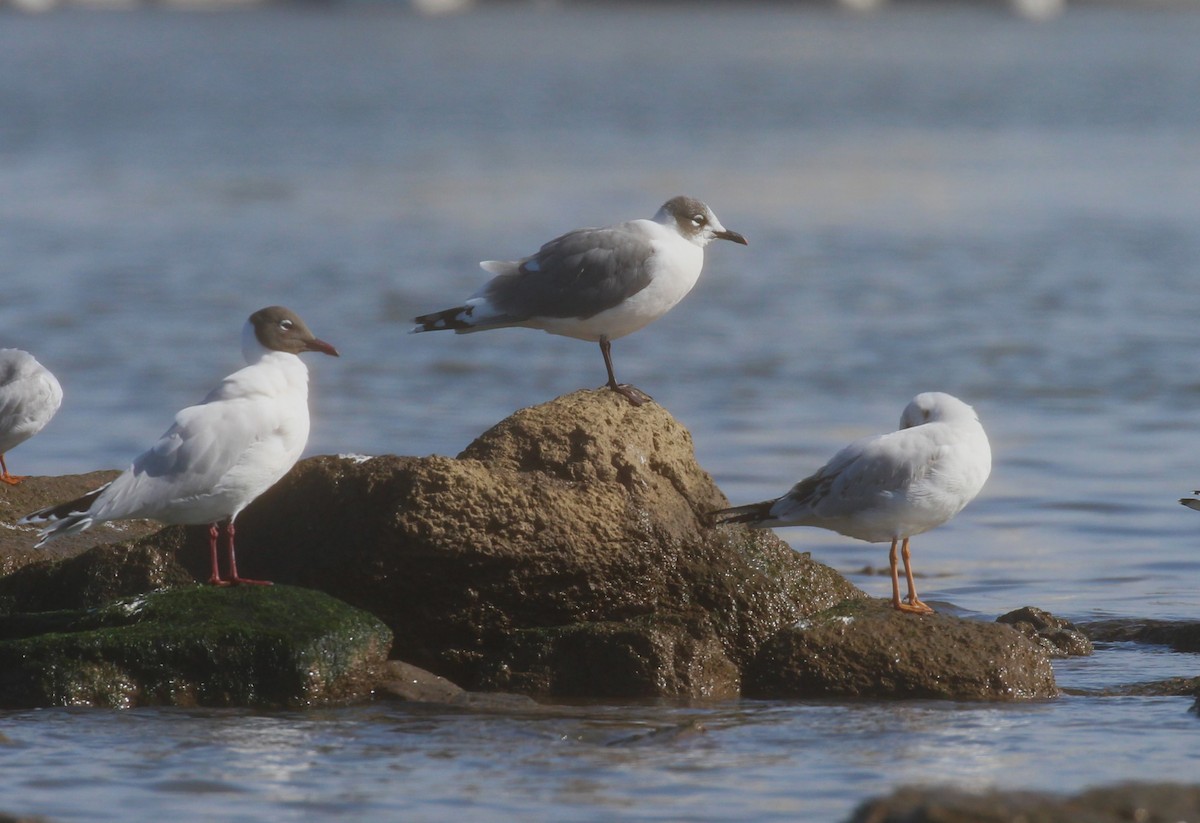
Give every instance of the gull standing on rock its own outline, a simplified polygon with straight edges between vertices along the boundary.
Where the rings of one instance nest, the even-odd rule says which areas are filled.
[[[63,394],[60,384],[53,374],[27,352],[17,349],[0,349],[0,482],[17,486],[25,477],[10,475],[4,457],[6,453],[40,432],[53,417],[61,405]]]
[[[777,499],[712,512],[717,524],[744,523],[756,529],[795,525],[822,527],[867,542],[891,542],[890,561],[893,606],[899,610],[923,615],[934,610],[918,599],[910,565],[909,538],[944,524],[976,497],[991,472],[991,453],[988,439],[973,408],[947,393],[933,392],[918,394],[902,412],[899,431],[860,439],[840,450],[825,466]],[[896,548],[900,541],[909,596],[907,602],[900,601]]]
[[[450,329],[459,334],[504,327],[527,327],[599,343],[607,371],[607,386],[638,405],[650,398],[638,389],[616,381],[611,358],[611,341],[637,331],[675,306],[695,286],[703,265],[703,248],[715,238],[746,245],[747,241],[741,234],[725,229],[709,207],[699,200],[679,195],[666,202],[652,219],[638,219],[602,228],[582,228],[546,242],[535,255],[513,261],[483,261],[480,267],[496,276],[459,306],[415,318],[414,332]]]
[[[75,534],[104,521],[144,518],[171,524],[210,524],[211,584],[269,584],[238,576],[234,545],[234,519],[252,501],[282,478],[298,460],[309,437],[308,369],[297,355],[310,350],[338,357],[335,347],[316,338],[295,312],[276,305],[253,313],[242,330],[242,350],[248,365],[225,378],[201,403],[181,410],[166,433],[114,481],[75,500],[45,508],[23,517],[20,524],[51,523],[43,528],[38,546],[59,536]],[[217,560],[218,523],[227,519],[229,579],[221,579]]]

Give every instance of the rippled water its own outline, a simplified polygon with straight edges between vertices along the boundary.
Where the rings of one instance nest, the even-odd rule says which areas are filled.
[[[1168,8],[1078,7],[1042,26],[989,6],[905,6],[864,18],[804,4],[562,8],[503,4],[460,17],[429,19],[377,5],[198,14],[149,11],[0,17],[0,341],[32,350],[61,377],[68,398],[52,426],[10,456],[18,473],[78,472],[121,465],[165,428],[172,414],[238,365],[237,334],[246,315],[269,302],[290,304],[344,357],[312,359],[314,426],[309,452],[453,454],[510,411],[604,379],[596,346],[519,329],[466,337],[405,334],[413,314],[450,305],[483,282],[477,260],[521,256],[561,230],[649,214],[676,192],[703,197],[751,246],[713,245],[698,288],[669,316],[613,347],[619,376],[649,392],[692,430],[700,461],[735,502],[776,495],[854,437],[892,428],[913,393],[949,390],[976,406],[992,438],[996,468],[982,496],[953,523],[913,542],[924,599],[988,618],[1028,602],[1070,617],[1195,617],[1200,517],[1174,501],[1200,483],[1200,380],[1192,362],[1200,302],[1200,13]],[[860,799],[912,781],[1070,789],[1123,777],[1195,779],[1194,720],[1183,698],[1068,698],[1024,707],[804,702],[575,707],[525,717],[372,707],[306,714],[65,710],[0,714],[0,808],[70,819],[149,817],[492,819],[838,819]],[[1196,673],[1192,657],[1118,647],[1058,666],[1060,684],[1084,687]],[[782,536],[882,595],[881,547],[795,528]]]

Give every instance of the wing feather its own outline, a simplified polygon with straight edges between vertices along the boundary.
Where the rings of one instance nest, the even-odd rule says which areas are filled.
[[[534,255],[508,264],[490,261],[483,264],[485,269],[499,273],[476,296],[485,297],[498,313],[517,319],[536,317],[590,317],[615,306],[648,286],[652,278],[648,262],[654,253],[653,246],[633,222],[611,227],[576,230],[548,242]]]

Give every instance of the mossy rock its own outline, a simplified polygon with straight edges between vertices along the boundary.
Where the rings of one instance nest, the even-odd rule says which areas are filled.
[[[15,615],[0,619],[0,708],[75,705],[124,707],[136,705],[298,707],[345,701],[366,696],[377,681],[391,643],[391,632],[372,616],[319,592],[286,586],[225,588],[191,586],[124,598],[94,610]]]

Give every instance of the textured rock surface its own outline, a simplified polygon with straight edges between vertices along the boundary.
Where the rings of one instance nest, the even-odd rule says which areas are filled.
[[[194,582],[192,575],[176,562],[174,552],[149,543],[138,546],[123,542],[95,547],[76,556],[63,559],[42,558],[28,563],[9,575],[0,578],[0,614],[93,608],[103,605],[116,598]]]
[[[1014,823],[1021,820],[1030,823],[1126,823],[1130,821],[1171,823],[1200,820],[1200,786],[1171,784],[1141,784],[1132,783],[1093,789],[1068,797],[1029,792],[990,792],[977,794],[951,789],[925,788],[901,788],[889,796],[863,803],[849,819],[849,823]]]
[[[756,659],[744,672],[744,692],[751,697],[813,697],[932,698],[974,700],[1002,700],[1052,697],[1058,694],[1047,652],[1017,631],[1002,624],[973,621],[940,614],[917,616],[896,612],[886,600],[850,601],[784,630],[760,648]]]
[[[1047,656],[1007,626],[937,615],[927,618],[895,613],[883,603],[853,604],[866,596],[834,571],[791,548],[771,532],[709,525],[707,513],[729,502],[696,462],[689,433],[658,404],[634,407],[610,391],[582,391],[516,413],[486,432],[457,457],[316,458],[305,461],[243,513],[238,522],[239,567],[245,575],[321,590],[377,616],[395,631],[394,656],[462,685],[472,695],[483,689],[568,697],[690,697],[850,695],[1003,699],[1054,694]],[[16,626],[19,612],[89,608],[134,593],[208,577],[207,528],[171,527],[53,563],[34,557],[0,583],[0,610]],[[21,513],[94,487],[104,476],[19,487]],[[110,540],[114,532],[99,529],[79,535],[66,551]],[[26,552],[37,536],[30,530],[11,531],[9,545]],[[824,617],[805,630],[794,624],[836,606],[846,623]]]
[[[997,622],[1009,625],[1043,647],[1053,657],[1086,656],[1092,654],[1094,650],[1091,640],[1071,622],[1038,608],[1027,606],[997,617]]]
[[[609,391],[583,391],[516,413],[481,436],[457,458],[380,457],[360,462],[332,457],[306,460],[239,519],[239,555],[244,573],[323,590],[379,616],[396,630],[396,656],[449,678],[469,689],[511,687],[577,693],[575,681],[546,672],[545,665],[579,667],[570,652],[607,651],[612,669],[591,684],[591,695],[668,694],[685,696],[736,693],[736,668],[783,625],[861,593],[829,568],[793,551],[771,533],[709,529],[705,515],[728,502],[695,461],[690,434],[656,403],[635,407]],[[201,573],[205,562],[203,534],[188,533],[181,555],[193,573]],[[653,665],[621,651],[622,644],[654,651]],[[550,630],[531,640],[528,630]]]
[[[57,477],[30,476],[17,486],[0,485],[0,522],[8,527],[0,529],[0,577],[32,563],[72,556],[97,544],[136,538],[159,531],[161,525],[148,521],[129,521],[101,525],[86,533],[56,540],[41,549],[32,548],[37,540],[37,530],[31,527],[18,527],[13,524],[23,516],[44,506],[73,499],[110,481],[119,473],[115,471],[98,471],[86,474]]]
[[[1165,645],[1178,652],[1200,653],[1200,622],[1189,621],[1140,620],[1134,619],[1115,619],[1085,623],[1079,627],[1095,642],[1134,642],[1155,645]]]
[[[116,601],[96,610],[13,615],[0,619],[0,705],[6,708],[69,705],[105,706],[172,705],[299,707],[363,698],[377,682],[390,645],[390,631],[373,617],[317,592],[284,587],[223,588],[191,586]]]

